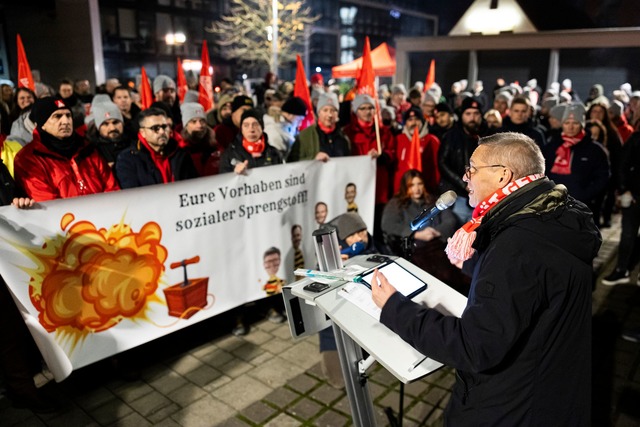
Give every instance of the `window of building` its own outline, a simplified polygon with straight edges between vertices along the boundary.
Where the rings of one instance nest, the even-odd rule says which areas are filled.
[[[121,38],[133,39],[138,36],[136,20],[136,15],[135,10],[119,8],[118,12],[119,34]]]

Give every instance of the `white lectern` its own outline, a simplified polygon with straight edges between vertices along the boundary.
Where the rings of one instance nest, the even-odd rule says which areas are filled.
[[[352,412],[354,425],[367,427],[376,425],[372,401],[370,396],[360,347],[370,355],[403,383],[413,382],[439,369],[442,364],[424,356],[369,314],[339,295],[340,289],[347,285],[344,281],[333,282],[328,290],[318,293],[304,291],[304,286],[312,282],[311,277],[291,284],[282,289],[292,336],[298,338],[314,334],[330,325],[332,320],[346,389]],[[467,302],[465,297],[439,280],[402,258],[396,257],[386,257],[392,259],[426,283],[428,288],[424,291],[412,299],[447,315],[461,316]],[[368,261],[369,255],[361,255],[350,259],[345,265],[355,264],[367,268],[374,267],[380,263]]]

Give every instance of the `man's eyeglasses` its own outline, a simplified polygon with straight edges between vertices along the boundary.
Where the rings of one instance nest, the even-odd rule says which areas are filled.
[[[148,127],[140,127],[143,129],[148,129],[154,132],[155,133],[159,133],[161,129],[162,130],[166,132],[168,130],[169,126],[168,124],[158,124],[160,125],[155,125]]]
[[[479,169],[486,168],[492,168],[499,167],[506,168],[506,166],[498,164],[494,165],[476,166],[471,166],[469,165],[465,166],[464,176],[468,179],[470,179],[471,175],[475,174]]]

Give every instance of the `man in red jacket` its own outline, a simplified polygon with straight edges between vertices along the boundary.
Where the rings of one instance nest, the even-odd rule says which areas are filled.
[[[392,192],[392,186],[393,170],[396,158],[395,151],[395,138],[392,134],[389,127],[380,125],[379,129],[380,143],[380,152],[378,148],[374,117],[377,112],[375,106],[375,100],[367,94],[358,94],[352,102],[352,111],[354,115],[349,125],[342,129],[351,143],[352,155],[369,155],[377,161],[375,210],[374,221],[374,236],[381,239],[382,233],[379,226],[384,206],[388,201]]]
[[[440,174],[438,164],[438,152],[440,145],[440,140],[435,136],[429,133],[429,129],[421,109],[418,107],[413,107],[403,114],[404,125],[403,132],[396,136],[396,151],[398,159],[398,164],[395,172],[394,187],[394,193],[398,192],[402,176],[411,168],[409,164],[409,153],[414,132],[418,132],[420,140],[420,151],[422,167],[422,174],[425,187],[430,194],[438,194],[438,188],[440,180]]]
[[[62,101],[49,96],[36,100],[29,118],[36,124],[33,141],[22,149],[16,156],[14,166],[15,180],[34,201],[42,201],[119,190],[118,184],[109,166],[90,143],[73,131],[72,114]]]

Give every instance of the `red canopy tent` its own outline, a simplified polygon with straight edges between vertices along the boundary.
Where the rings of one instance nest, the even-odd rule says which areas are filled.
[[[395,53],[395,49],[389,47],[386,42],[380,45],[371,51],[371,58],[373,65],[375,76],[390,77],[395,75],[396,70]],[[362,57],[348,63],[333,67],[332,68],[332,78],[357,78],[359,72],[362,67]]]

